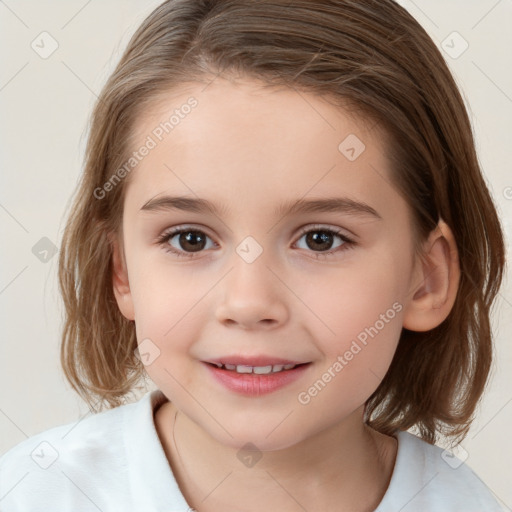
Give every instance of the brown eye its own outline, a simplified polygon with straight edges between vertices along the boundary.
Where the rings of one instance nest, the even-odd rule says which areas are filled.
[[[164,234],[158,239],[158,244],[163,246],[165,250],[178,256],[191,257],[196,253],[203,251],[206,248],[209,237],[202,231],[190,229],[176,229],[172,231]]]
[[[354,245],[354,242],[343,234],[330,229],[322,228],[318,228],[314,229],[304,230],[299,240],[304,239],[306,247],[300,247],[303,248],[308,249],[314,252],[329,254],[346,249]],[[336,239],[342,241],[333,247],[333,244],[336,244]]]
[[[329,250],[333,242],[334,237],[331,233],[324,231],[317,231],[315,232],[310,232],[304,236],[306,236],[306,243],[308,247],[317,250]]]
[[[185,231],[178,234],[178,243],[183,250],[187,251],[196,252],[201,250],[205,248],[206,242],[206,236],[200,232],[196,231]]]

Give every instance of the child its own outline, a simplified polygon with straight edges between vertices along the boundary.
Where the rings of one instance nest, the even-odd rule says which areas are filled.
[[[0,507],[3,512],[27,510],[76,511],[350,511],[501,511],[492,493],[465,463],[434,444],[442,436],[456,444],[466,436],[493,362],[489,312],[500,285],[504,266],[504,244],[496,211],[478,165],[470,123],[461,96],[438,49],[418,23],[393,0],[169,0],[158,7],[139,28],[101,94],[92,118],[85,169],[62,241],[59,274],[66,312],[61,356],[66,378],[96,413],[106,404],[111,409],[41,433],[15,446],[0,459]],[[157,387],[132,404],[124,401],[146,372]]]

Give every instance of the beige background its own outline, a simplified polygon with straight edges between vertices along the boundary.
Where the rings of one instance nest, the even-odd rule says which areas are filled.
[[[0,455],[27,437],[54,426],[75,421],[90,413],[63,379],[59,363],[59,342],[61,310],[57,284],[57,257],[48,252],[46,263],[34,255],[33,246],[46,248],[43,236],[58,247],[63,227],[63,216],[80,172],[87,120],[97,94],[129,38],[140,22],[161,1],[109,0],[72,0],[47,2],[0,0],[0,113],[1,145],[0,222],[2,237],[0,277],[0,308],[2,335],[0,346]],[[512,46],[512,2],[508,0],[414,0],[400,0],[401,4],[422,24],[440,48],[448,48],[452,55],[443,51],[470,107],[481,162],[506,230],[509,259],[512,239],[512,139],[512,64],[510,54]],[[459,453],[496,495],[506,510],[512,510],[512,443],[509,437],[512,414],[512,379],[510,370],[512,361],[512,287],[510,277],[501,291],[493,316],[497,355],[493,375],[471,431]],[[51,49],[51,38],[39,34],[46,30],[58,44],[56,51],[44,60],[31,46],[46,37],[44,48]],[[457,56],[464,47],[464,39],[469,46],[465,52]]]

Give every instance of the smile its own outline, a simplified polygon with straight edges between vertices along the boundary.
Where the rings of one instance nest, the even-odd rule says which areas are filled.
[[[244,364],[233,364],[217,362],[206,362],[205,365],[213,379],[226,390],[242,395],[255,397],[275,392],[291,384],[302,377],[304,373],[312,364],[311,362],[305,363],[271,364],[266,364],[263,366],[255,366]]]

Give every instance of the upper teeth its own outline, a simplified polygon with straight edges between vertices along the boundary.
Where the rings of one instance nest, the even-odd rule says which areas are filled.
[[[239,373],[246,373],[265,374],[279,372],[283,370],[288,370],[294,368],[296,364],[278,365],[259,366],[235,365],[227,364],[223,365],[219,363],[214,363],[217,367],[221,368],[223,367],[228,370],[233,370]]]

